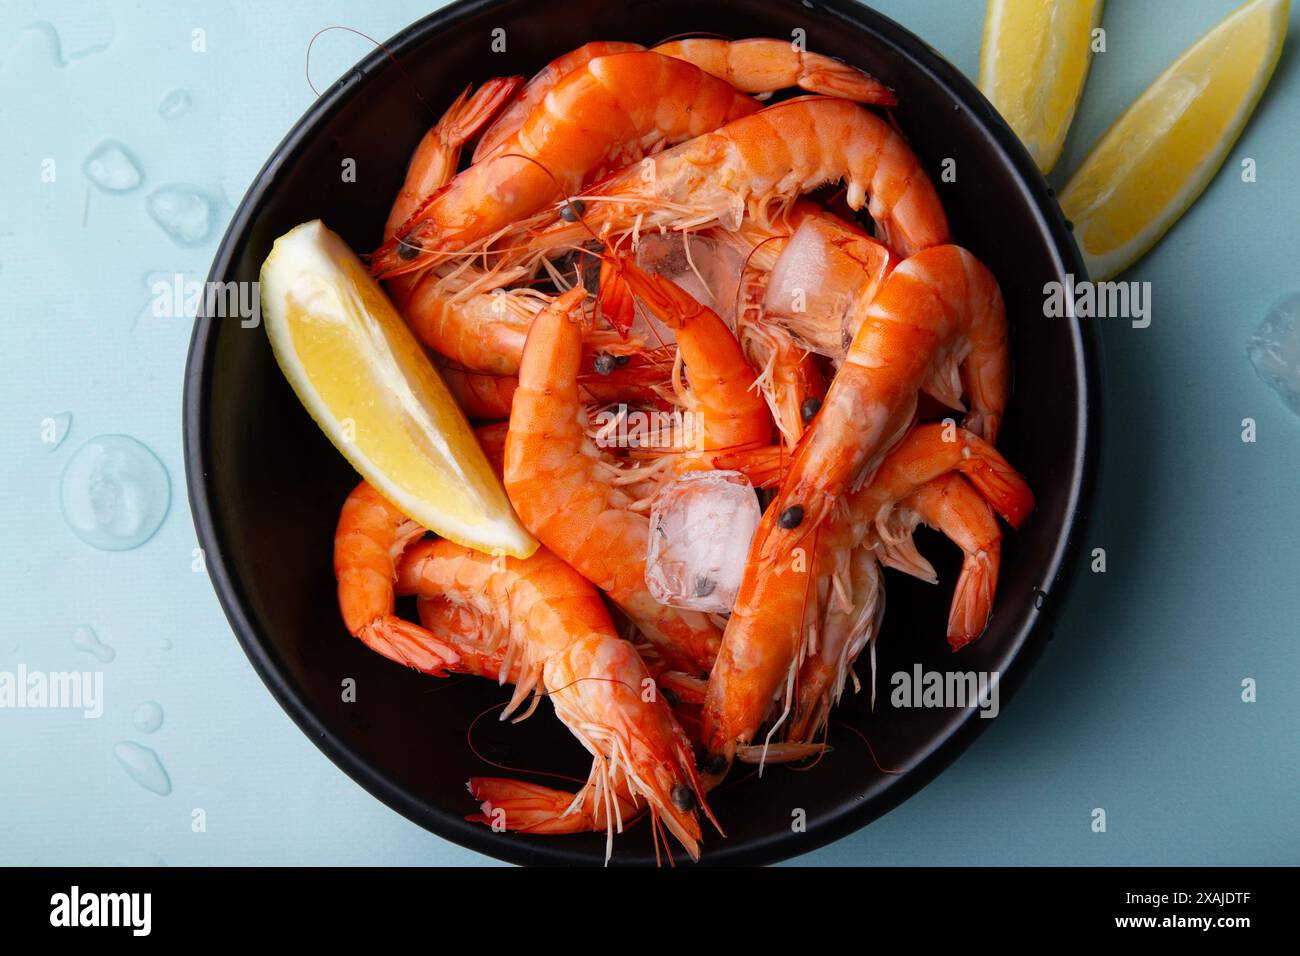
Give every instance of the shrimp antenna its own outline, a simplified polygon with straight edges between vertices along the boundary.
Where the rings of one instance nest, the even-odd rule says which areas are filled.
[[[358,29],[344,25],[333,25],[321,29],[312,36],[307,45],[304,70],[307,83],[317,97],[321,95],[312,82],[310,75],[310,61],[313,46],[317,39],[324,33],[334,30],[340,30],[352,33],[367,40],[384,53],[389,60],[399,69],[411,87],[414,94],[424,108],[435,118],[439,115],[423,97],[414,79],[397,58],[384,44]]]
[[[494,711],[502,710],[509,705],[508,701],[489,706],[480,712],[471,722],[466,731],[466,741],[472,753],[482,762],[497,769],[515,773],[520,773],[548,777],[582,785],[585,781],[569,775],[553,772],[509,765],[493,760],[481,752],[475,744],[472,736],[475,729],[480,720]]]
[[[533,163],[549,178],[564,198],[560,208],[569,210],[575,218],[590,235],[594,241],[601,242],[600,238],[587,222],[584,216],[585,205],[580,201],[569,195],[568,191],[564,189],[557,176],[536,158],[517,153],[505,153],[496,158],[514,157]]]

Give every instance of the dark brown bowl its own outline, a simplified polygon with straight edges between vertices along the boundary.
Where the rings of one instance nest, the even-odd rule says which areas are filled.
[[[688,32],[785,37],[802,28],[809,48],[863,67],[900,91],[897,121],[937,180],[943,159],[956,160],[957,181],[938,184],[957,239],[987,263],[1002,284],[1012,329],[1016,379],[1000,446],[1036,491],[1038,507],[1021,531],[1007,535],[996,613],[984,638],[954,656],[943,638],[948,599],[959,562],[954,548],[930,536],[920,541],[945,581],[938,589],[889,573],[888,608],[879,649],[881,701],[873,714],[864,691],[837,710],[829,755],[803,773],[780,767],[719,789],[711,802],[728,835],[706,834],[703,860],[710,863],[767,863],[813,850],[866,824],[920,789],[959,754],[987,723],[973,709],[897,709],[889,705],[889,674],[913,669],[998,672],[1003,705],[1051,637],[1050,621],[1063,598],[1092,483],[1098,435],[1095,343],[1076,321],[1043,318],[1043,285],[1086,270],[1054,198],[1015,136],[969,81],[926,44],[893,22],[853,2],[606,0],[470,0],[452,5],[405,29],[387,45],[403,69],[378,50],[321,96],[275,151],[237,210],[212,264],[210,281],[254,281],[274,239],[302,221],[320,218],[359,251],[373,249],[412,148],[431,121],[415,90],[439,110],[467,83],[509,73],[529,74],[560,53],[594,38],[653,42]],[[476,809],[464,786],[472,775],[509,775],[490,763],[585,776],[585,753],[546,708],[521,726],[501,723],[477,717],[508,696],[501,688],[473,678],[432,679],[392,664],[347,635],[337,612],[331,564],[332,535],[341,502],[358,478],[304,411],[274,363],[264,330],[204,316],[195,325],[184,388],[184,443],[191,506],[214,586],[238,639],[271,692],[317,746],[382,801],[443,838],[518,863],[601,863],[604,835],[550,837],[497,833],[463,818]],[[614,863],[653,863],[650,829],[643,824],[617,838]],[[356,159],[358,182],[340,184],[341,162]],[[342,679],[358,681],[357,702],[341,701]],[[490,53],[493,30],[505,30],[507,54]],[[806,831],[791,826],[796,808],[805,813]],[[881,773],[862,740],[867,738],[881,766],[901,773]]]

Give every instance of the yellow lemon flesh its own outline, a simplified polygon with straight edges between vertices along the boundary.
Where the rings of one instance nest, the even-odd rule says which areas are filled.
[[[1092,33],[1101,20],[1103,0],[989,0],[980,64],[979,87],[1025,144],[1040,170],[1046,175],[1059,158],[1087,76],[1092,52]]]
[[[1132,264],[1160,238],[1202,192],[1222,164],[1263,93],[1279,57],[1286,32],[1289,0],[1252,0],[1238,8],[1178,58],[1105,133],[1063,190],[1059,201],[1070,220],[1094,281],[1110,278]]]
[[[356,470],[406,516],[445,538],[484,551],[527,558],[538,544],[521,525],[470,426],[422,348],[382,290],[350,248],[318,220],[302,224],[277,240],[259,275],[263,317],[278,364],[307,410]]]

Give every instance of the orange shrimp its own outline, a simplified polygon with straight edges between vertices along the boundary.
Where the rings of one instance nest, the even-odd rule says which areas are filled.
[[[554,222],[526,240],[526,248],[539,252],[586,239],[587,228],[605,235],[662,229],[693,230],[717,224],[730,231],[739,228],[747,215],[765,224],[789,210],[799,196],[825,184],[843,180],[847,186],[846,201],[854,211],[866,205],[877,226],[877,236],[903,257],[950,240],[947,220],[933,184],[901,134],[880,118],[849,100],[802,96],[767,108],[646,159],[588,188],[579,198],[584,204],[583,223]]]
[[[503,289],[498,284],[510,280],[505,276],[485,284],[491,287],[485,291],[457,287],[462,276],[447,277],[432,269],[419,277],[401,303],[401,310],[413,332],[425,345],[454,364],[467,370],[496,375],[511,375],[516,372],[529,325],[549,300],[549,296],[529,289]]]
[[[873,521],[853,512],[856,507],[866,511],[885,496],[880,492],[848,502],[852,519],[843,523],[838,547],[851,551],[847,571],[833,589],[816,650],[804,660],[797,682],[797,702],[788,741],[812,741],[824,727],[831,707],[839,700],[855,659],[877,637],[884,608],[884,589],[877,565],[881,563],[935,584],[938,580],[931,565],[917,551],[911,535],[919,522],[939,530],[963,550],[965,557],[952,600],[948,626],[948,641],[955,651],[982,634],[991,615],[1000,562],[1001,532],[989,502],[958,472],[948,472],[927,482]],[[832,562],[845,560],[842,552]]]
[[[473,162],[478,163],[493,153],[520,128],[528,117],[560,80],[597,58],[618,53],[642,51],[644,47],[638,44],[615,41],[592,41],[555,59],[530,79],[510,106],[505,109],[482,135],[473,155]]]
[[[842,97],[871,105],[892,106],[898,102],[892,91],[867,73],[824,55],[806,52],[791,41],[757,38],[737,41],[717,39],[685,39],[666,42],[652,48],[650,52],[685,61],[749,94],[768,94],[786,88],[800,87],[810,92]],[[516,131],[560,80],[598,57],[645,49],[637,44],[596,41],[560,56],[532,78],[514,103],[506,109],[482,137],[473,157],[475,163],[495,152],[497,146]]]
[[[784,441],[793,447],[801,437],[806,424],[820,407],[826,388],[825,378],[814,356],[798,344],[788,329],[767,320],[762,305],[768,274],[748,266],[742,276],[740,293],[742,301],[737,313],[737,334],[746,358],[759,370],[755,383],[763,395]]]
[[[495,375],[467,370],[435,360],[440,376],[468,418],[483,420],[495,420],[508,418],[514,393],[518,384],[517,377],[510,375]]]
[[[456,649],[424,628],[395,616],[395,583],[397,559],[410,544],[427,532],[400,512],[363,480],[344,502],[335,535],[334,562],[340,608],[347,630],[371,648],[391,660],[439,677],[460,662]]]
[[[856,303],[858,331],[818,413],[796,452],[778,497],[779,511],[792,523],[764,548],[780,550],[821,523],[836,500],[856,487],[912,424],[922,388],[951,406],[960,404],[963,379],[972,404],[965,426],[991,442],[995,439],[1007,397],[1009,361],[1005,310],[996,279],[973,255],[953,245],[924,250],[899,264],[873,299]]]
[[[838,579],[828,578],[824,602],[827,606],[820,622],[817,648],[809,653],[798,673],[795,705],[787,741],[807,743],[815,740],[825,728],[831,708],[838,703],[849,678],[857,679],[851,668],[862,652],[870,648],[874,673],[874,643],[878,636],[885,606],[885,589],[876,552],[870,547],[860,546],[836,556],[846,563]]]
[[[440,595],[417,600],[417,612],[422,627],[456,648],[459,659],[454,669],[458,673],[476,676],[495,681],[500,684],[518,684],[523,676],[522,661],[517,657],[508,655],[510,646],[508,641],[495,640],[490,633],[486,635],[481,615],[472,607],[456,603]]]
[[[582,357],[582,331],[568,316],[585,294],[581,288],[564,293],[534,321],[526,343],[506,441],[504,479],[507,493],[521,520],[548,548],[608,594],[675,668],[695,674],[708,673],[721,638],[717,628],[701,613],[666,607],[651,598],[644,578],[649,528],[648,516],[629,511],[633,496],[609,479],[610,468],[585,433],[578,373]]]
[[[391,208],[384,230],[384,241],[392,239],[401,229],[402,225],[428,197],[447,183],[456,172],[463,146],[487,124],[522,81],[521,77],[490,79],[471,95],[471,87],[467,87],[417,145],[410,159],[403,184]],[[394,277],[388,284],[390,294],[398,300],[406,296],[415,277]]]
[[[569,565],[543,548],[527,559],[493,557],[443,540],[425,540],[411,547],[397,565],[397,592],[469,608],[481,631],[480,645],[489,648],[504,643],[503,674],[509,662],[518,661],[514,694],[503,716],[511,713],[535,691],[549,697],[557,715],[595,759],[584,792],[569,806],[604,804],[605,814],[577,813],[575,821],[564,821],[564,811],[539,820],[538,787],[501,780],[471,786],[476,795],[485,795],[484,815],[492,823],[503,813],[506,827],[534,832],[570,832],[573,826],[591,827],[603,821],[611,842],[615,829],[621,829],[621,807],[613,806],[624,789],[634,802],[644,801],[655,821],[664,824],[693,858],[698,858],[701,833],[695,807],[706,808],[690,742],[662,695],[651,692],[655,684],[633,646],[618,636],[598,591]]]
[[[575,192],[603,169],[619,167],[667,144],[681,142],[755,111],[757,102],[686,62],[644,51],[598,57],[562,79],[495,154],[468,168],[422,205],[399,234],[372,255],[372,270],[382,278],[422,269],[445,253],[455,251],[492,236],[561,197]]]
[[[694,416],[694,452],[765,445],[771,440],[773,421],[762,394],[756,387],[756,374],[746,360],[739,344],[722,319],[667,277],[647,272],[630,259],[608,254],[606,263],[611,269],[602,272],[600,299],[602,310],[623,311],[624,305],[607,306],[610,300],[624,300],[629,311],[633,296],[654,316],[674,331],[678,354],[673,370],[673,385],[688,413]],[[689,389],[682,383],[681,368],[684,363],[689,379]],[[688,459],[700,458],[688,450]]]
[[[702,735],[710,757],[709,771],[724,771],[739,745],[750,743],[784,685],[787,713],[792,705],[793,683],[807,651],[807,628],[816,611],[817,557],[826,549],[843,548],[844,518],[829,522],[802,538],[780,518],[784,514],[779,497],[765,512],[751,548],[746,573],[710,679],[702,721]],[[871,481],[840,506],[858,528],[850,527],[852,546],[897,502],[912,495],[924,484],[950,471],[960,471],[1014,528],[1032,511],[1033,497],[1026,483],[991,445],[975,434],[947,423],[917,426],[880,465]],[[974,572],[957,597],[969,603],[980,594]],[[978,618],[978,610],[965,611],[958,615],[955,605],[953,617]],[[781,488],[790,486],[788,475]]]
[[[522,832],[557,834],[610,831],[612,823],[621,825],[633,820],[642,812],[632,797],[625,777],[620,776],[612,793],[602,793],[598,787],[586,786],[577,794],[511,779],[471,777],[467,788],[480,805],[480,813],[467,817],[470,821],[494,825],[499,809],[512,829]],[[461,657],[455,670],[504,683],[517,684],[521,678],[524,663],[511,653],[511,642],[499,638],[477,609],[441,596],[417,599],[417,608],[422,626],[455,646]]]
[[[964,551],[963,565],[956,586],[949,616],[947,638],[952,649],[957,651],[983,634],[991,617],[1000,564],[1001,532],[989,503],[958,473],[949,473],[924,485],[897,508],[890,522],[883,562],[936,584],[938,579],[932,568],[916,551],[910,535],[919,522],[943,532]]]
[[[384,230],[385,240],[392,238],[407,220],[431,194],[445,185],[455,174],[463,145],[487,124],[523,84],[523,76],[490,79],[471,95],[471,87],[466,87],[444,115],[424,136],[413,152],[403,184],[391,208]]]
[[[892,90],[869,74],[825,55],[805,51],[798,45],[788,40],[757,38],[733,41],[709,38],[692,38],[667,42],[651,48],[653,52],[691,62],[709,74],[725,80],[741,91],[753,94],[765,94],[784,89],[798,87],[812,93],[838,97],[866,104],[885,106],[896,106],[897,99]]]

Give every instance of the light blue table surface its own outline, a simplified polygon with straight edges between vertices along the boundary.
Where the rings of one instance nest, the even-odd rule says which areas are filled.
[[[151,273],[202,279],[228,216],[271,149],[314,98],[303,75],[306,41],[321,27],[343,23],[384,39],[432,8],[424,2],[44,2],[7,0],[0,9],[0,461],[0,670],[103,670],[106,706],[98,721],[67,710],[0,710],[0,864],[478,864],[492,861],[433,836],[377,802],[331,764],[287,718],[253,672],[228,628],[206,576],[191,569],[195,536],[184,495],[179,396],[190,323],[149,316]],[[1082,573],[1052,644],[1021,694],[966,754],[924,791],[870,827],[798,861],[809,864],[1294,864],[1300,861],[1298,794],[1300,703],[1300,421],[1252,373],[1243,346],[1272,299],[1300,286],[1296,254],[1300,222],[1300,69],[1293,41],[1256,116],[1208,192],[1158,248],[1126,277],[1151,282],[1155,308],[1149,329],[1102,321],[1107,370],[1104,470],[1087,547],[1107,550],[1106,574]],[[141,548],[117,553],[94,550],[70,533],[59,511],[59,475],[77,447],[101,433],[132,434],[155,451],[171,476],[171,508],[159,532]],[[1068,174],[1102,130],[1177,54],[1234,6],[1233,0],[1110,0],[1105,16],[1109,50],[1097,58],[1058,175]],[[921,35],[971,76],[976,72],[984,4],[966,0],[883,0],[874,5]],[[161,185],[187,182],[222,200],[211,235],[195,248],[180,248],[146,215],[145,196]],[[113,196],[89,184],[82,161],[106,137],[126,145],[145,173],[140,189]],[[311,76],[321,90],[370,49],[362,38],[336,31],[317,42]],[[134,783],[113,755],[122,740],[155,750],[173,785],[162,797]],[[107,665],[74,646],[73,633],[88,624],[117,654]],[[142,701],[158,701],[166,715],[160,731],[143,734],[132,723]],[[40,438],[44,418],[71,413],[69,437],[53,451]],[[191,111],[169,122],[157,107],[171,89],[189,92]],[[1240,181],[1244,157],[1257,160],[1258,182]],[[1257,680],[1258,702],[1241,701],[1241,681]],[[1107,833],[1091,832],[1095,807],[1107,810]],[[1257,442],[1242,442],[1242,419],[1257,421]],[[206,31],[206,53],[192,52],[193,30]],[[55,182],[41,180],[45,160],[55,160]],[[206,830],[194,832],[194,810],[204,810]]]

